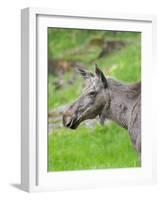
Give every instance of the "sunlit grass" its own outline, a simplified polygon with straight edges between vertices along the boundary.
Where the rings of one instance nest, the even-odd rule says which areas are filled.
[[[139,167],[140,165],[137,154],[130,142],[127,132],[123,129],[112,123],[112,124],[103,127],[98,125],[93,128],[88,128],[88,129],[83,126],[76,130],[71,130],[63,128],[64,129],[54,131],[49,137],[48,152],[49,157],[48,158],[48,170],[51,171],[74,170],[93,169],[115,168],[132,167]]]

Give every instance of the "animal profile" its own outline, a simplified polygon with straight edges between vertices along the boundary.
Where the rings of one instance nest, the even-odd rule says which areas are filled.
[[[136,150],[141,156],[141,82],[136,83],[132,84],[125,84],[121,82],[109,77],[105,77],[104,73],[100,69],[96,64],[95,73],[79,68],[76,69],[84,79],[86,84],[86,86],[83,91],[80,97],[69,106],[65,111],[63,115],[63,123],[66,128],[76,129],[82,121],[89,119],[95,119],[98,115],[102,124],[105,119],[109,119],[115,122],[122,127],[128,130],[129,135],[132,143]]]

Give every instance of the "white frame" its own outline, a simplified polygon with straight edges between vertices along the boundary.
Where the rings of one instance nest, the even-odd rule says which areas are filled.
[[[46,33],[46,28],[53,25],[53,18],[55,25],[57,22],[57,27],[71,27],[84,28],[93,27],[91,20],[98,21],[96,28],[102,29],[106,27],[104,20],[126,22],[126,27],[122,28],[119,24],[115,26],[120,30],[139,31],[143,32],[142,43],[142,53],[146,55],[142,59],[142,65],[148,67],[143,73],[147,76],[142,77],[143,79],[144,96],[149,97],[148,90],[146,88],[150,89],[151,85],[149,81],[148,81],[151,76],[150,68],[154,61],[156,42],[156,20],[154,16],[146,16],[132,15],[97,13],[63,11],[50,9],[30,8],[22,9],[21,26],[22,35],[21,40],[22,49],[21,62],[22,67],[21,74],[21,81],[22,85],[21,90],[22,95],[21,104],[21,132],[22,136],[21,143],[21,185],[23,190],[30,191],[49,191],[63,189],[84,188],[124,184],[131,184],[154,183],[156,180],[156,171],[154,142],[155,136],[145,136],[147,141],[143,142],[143,148],[145,145],[145,153],[143,150],[143,167],[138,169],[95,170],[68,172],[60,172],[48,173],[44,171],[46,169],[43,163],[47,163],[47,147],[45,129],[47,134],[46,124],[42,122],[44,121],[48,122],[42,113],[46,113],[46,109],[41,109],[44,103],[47,103],[47,99],[44,94],[47,89],[46,85],[47,77],[47,47],[45,46],[47,42]],[[149,100],[144,102],[145,106],[142,112],[146,112],[147,106],[152,106],[149,98]],[[153,122],[153,118],[147,118],[146,121],[148,125],[149,133],[151,128],[148,122]],[[145,45],[148,40],[149,44],[149,50],[146,50]],[[147,154],[153,153],[152,157],[147,158]],[[103,177],[108,177],[109,181],[103,179]],[[86,20],[87,24],[82,25],[84,20]],[[72,20],[77,21],[73,26]],[[136,24],[134,29],[132,24]],[[37,123],[39,118],[41,123]],[[39,89],[41,86],[41,93]]]

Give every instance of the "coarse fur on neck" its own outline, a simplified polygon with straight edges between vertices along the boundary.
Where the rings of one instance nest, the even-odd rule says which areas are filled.
[[[110,119],[116,122],[121,126],[127,129],[128,129],[129,121],[132,109],[136,100],[140,95],[141,91],[141,82],[136,83],[132,84],[124,84],[111,78],[108,78],[107,80],[108,84],[108,88],[107,90],[110,96],[110,101],[108,101],[108,106],[106,103],[105,105],[100,116],[101,123],[103,123],[106,118],[109,119]]]

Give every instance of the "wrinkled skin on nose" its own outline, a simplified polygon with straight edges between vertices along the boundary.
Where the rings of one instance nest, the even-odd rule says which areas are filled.
[[[74,129],[79,125],[78,122],[76,124],[77,118],[77,116],[76,107],[78,103],[74,103],[70,106],[69,107],[64,113],[63,116],[63,122],[64,126],[69,128]]]

